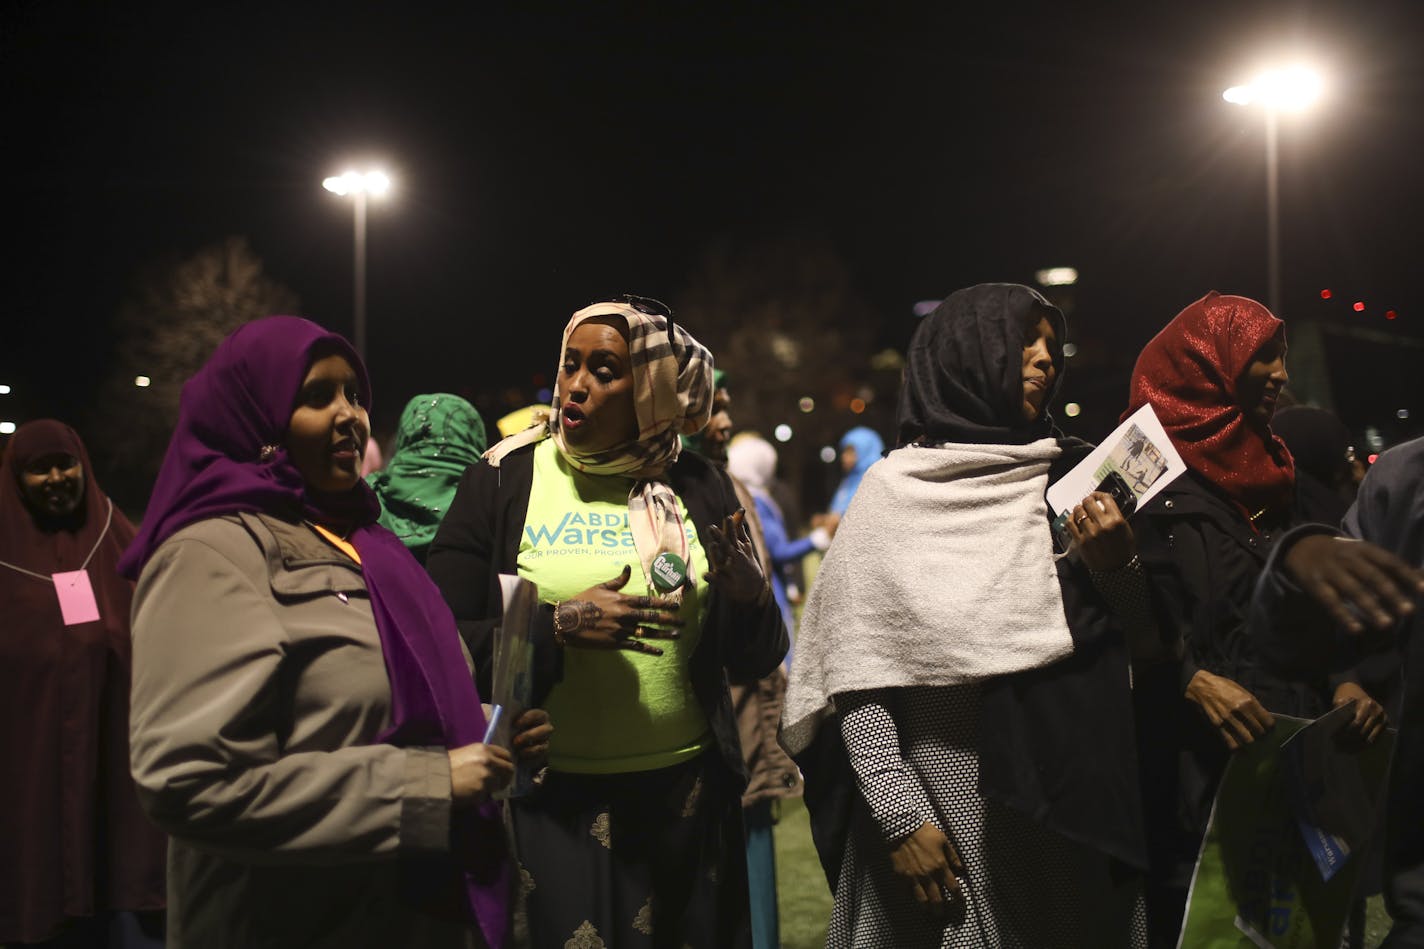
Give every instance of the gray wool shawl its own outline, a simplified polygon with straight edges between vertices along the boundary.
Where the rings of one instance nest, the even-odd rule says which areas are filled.
[[[1051,664],[1073,653],[1056,567],[1044,495],[1051,462],[1061,453],[1056,439],[1044,438],[1025,445],[950,445],[899,448],[869,469],[815,578],[799,628],[783,720],[783,739],[793,754],[808,747],[822,721],[835,712],[835,697],[846,692],[893,687],[959,685]]]

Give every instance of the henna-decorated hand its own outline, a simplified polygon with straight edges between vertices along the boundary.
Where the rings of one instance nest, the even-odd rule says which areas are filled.
[[[725,518],[721,526],[713,525],[708,526],[708,555],[711,569],[704,578],[735,603],[745,605],[760,601],[768,592],[767,580],[757,559],[754,546],[745,517],[745,509],[739,508],[735,513]]]
[[[555,635],[564,646],[597,649],[623,649],[661,656],[663,650],[643,640],[653,638],[676,639],[684,622],[678,615],[681,605],[675,598],[659,596],[632,596],[619,593],[631,577],[631,566],[625,566],[618,576],[557,604],[555,610]]]

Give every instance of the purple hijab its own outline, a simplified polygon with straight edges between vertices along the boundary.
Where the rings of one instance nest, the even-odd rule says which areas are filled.
[[[205,366],[183,388],[178,423],[161,467],[143,527],[119,563],[121,573],[134,579],[161,543],[184,527],[207,518],[243,512],[357,524],[350,540],[357,549],[382,646],[392,694],[391,727],[377,740],[395,745],[457,747],[481,741],[486,725],[479,696],[467,671],[454,620],[438,589],[402,543],[376,522],[380,505],[365,481],[339,497],[310,492],[282,446],[299,389],[316,353],[342,355],[356,372],[365,402],[369,406],[369,381],[364,365],[345,339],[299,317],[273,316],[241,326],[221,343]],[[445,880],[418,880],[423,895],[440,906],[462,902],[478,923],[488,944],[497,949],[506,942],[509,866],[497,805],[487,803],[478,809],[453,812],[452,843],[462,882],[451,865]]]

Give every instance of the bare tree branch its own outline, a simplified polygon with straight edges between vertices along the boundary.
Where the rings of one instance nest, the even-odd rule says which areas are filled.
[[[296,313],[300,304],[294,292],[264,274],[262,263],[242,237],[229,237],[188,257],[160,262],[141,272],[115,318],[117,341],[114,361],[88,429],[97,464],[109,472],[105,487],[127,508],[143,506],[176,421],[182,386],[205,362],[218,343],[241,324],[274,313]],[[144,389],[135,385],[136,376],[148,376],[152,383]]]

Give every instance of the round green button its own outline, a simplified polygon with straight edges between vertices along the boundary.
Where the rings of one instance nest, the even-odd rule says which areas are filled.
[[[660,593],[669,593],[683,586],[687,579],[687,566],[680,556],[670,552],[663,552],[658,555],[651,565],[651,576],[653,585]]]

